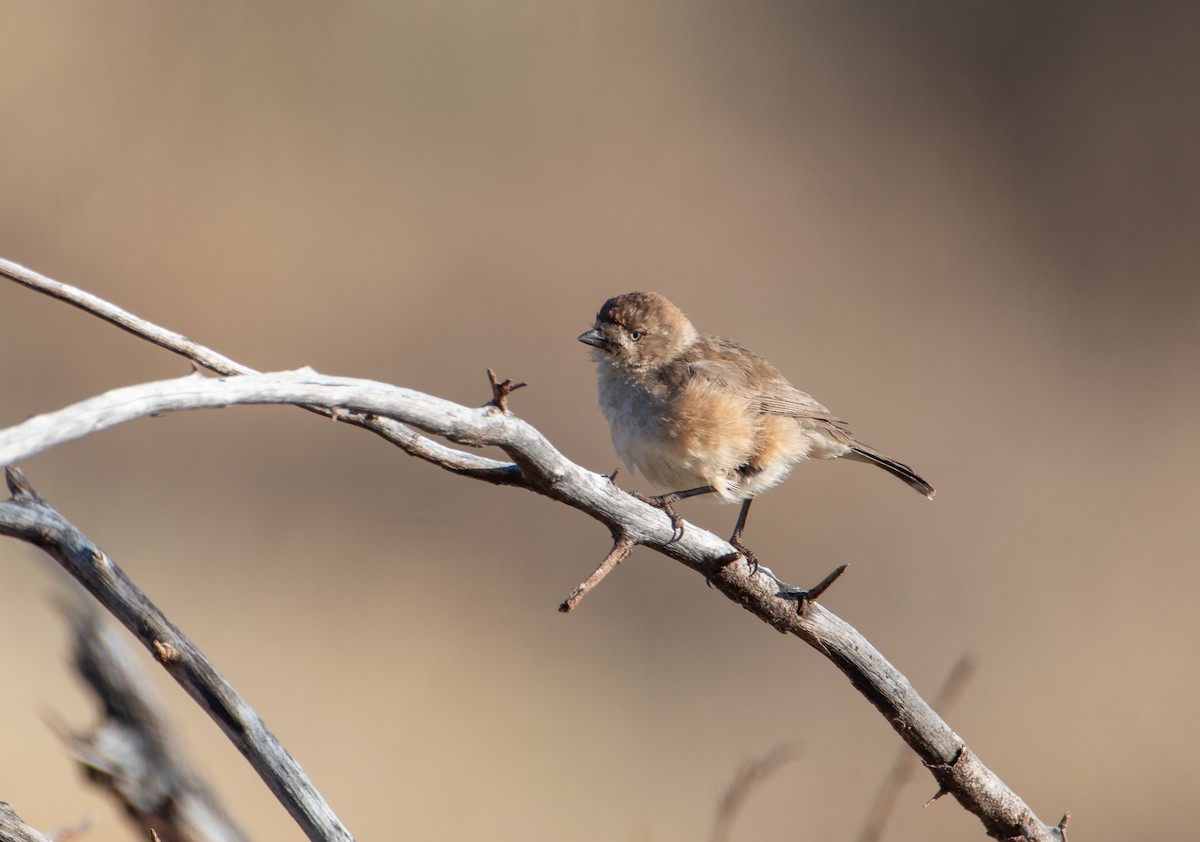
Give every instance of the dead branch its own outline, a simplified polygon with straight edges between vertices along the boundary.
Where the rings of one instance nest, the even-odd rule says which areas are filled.
[[[859,837],[859,842],[877,842],[882,838],[884,829],[900,794],[902,788],[916,770],[917,757],[908,751],[901,751],[878,793]],[[960,695],[975,670],[975,660],[969,655],[964,655],[955,663],[933,702],[933,706],[944,714]]]
[[[163,666],[224,731],[311,840],[349,842],[352,838],[295,760],[284,749],[265,724],[197,648],[149,600],[112,559],[37,494],[16,468],[7,468],[6,479],[13,498],[0,504],[0,533],[35,544],[50,555],[141,641]]]
[[[74,306],[149,342],[186,358],[196,366],[224,376],[231,376],[257,373],[255,369],[237,362],[178,333],[154,324],[92,294],[50,278],[11,261],[0,258],[0,276]],[[436,464],[446,470],[497,484],[507,484],[516,472],[514,466],[450,448],[418,434],[401,424],[391,420],[326,408],[307,406],[303,408],[370,431],[399,447],[410,455]],[[520,388],[509,383],[509,390]],[[8,464],[0,459],[0,465]]]
[[[827,657],[878,710],[933,774],[940,790],[951,794],[980,820],[993,838],[1063,842],[1062,830],[1042,823],[1022,800],[991,772],[884,657],[856,630],[796,589],[784,588],[774,576],[750,569],[727,542],[691,524],[680,537],[665,513],[616,488],[608,477],[587,470],[566,459],[535,427],[490,405],[474,409],[410,390],[371,381],[331,377],[303,370],[272,375],[254,374],[211,380],[195,376],[119,389],[0,432],[0,464],[9,464],[52,446],[144,415],[246,403],[293,403],[372,430],[417,456],[450,471],[490,482],[524,487],[584,512],[634,544],[643,544],[701,573],[723,594],[779,631],[795,635]],[[142,609],[150,602],[132,585],[116,569],[90,542],[80,558],[55,545],[46,548],[101,597],[106,578],[115,578],[138,596],[131,605]],[[203,347],[143,321],[116,320],[108,303],[102,313],[95,297],[66,296],[63,285],[51,293],[194,360]],[[435,442],[410,430],[411,426],[458,444],[500,447],[513,462],[492,461]],[[48,279],[0,259],[0,275],[44,292]],[[29,500],[0,504],[0,514],[28,516]],[[186,640],[168,623],[162,641]],[[235,741],[241,735],[218,715],[218,720]],[[182,682],[177,660],[165,663]],[[0,523],[0,530],[35,541]],[[173,345],[163,341],[161,334],[171,334]],[[154,652],[154,639],[142,639]]]
[[[163,842],[245,842],[246,837],[220,805],[216,797],[187,761],[186,755],[160,709],[124,640],[114,626],[104,620],[92,602],[84,602],[82,596],[63,605],[71,626],[72,662],[76,671],[99,702],[103,714],[99,722],[87,733],[59,729],[73,756],[91,780],[114,797],[128,817],[148,837],[152,831]]]

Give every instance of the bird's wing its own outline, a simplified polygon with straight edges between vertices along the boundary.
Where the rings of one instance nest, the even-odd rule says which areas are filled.
[[[839,443],[846,445],[852,444],[854,439],[846,422],[832,414],[829,410],[806,393],[799,390],[785,380],[781,380],[770,392],[764,394],[761,404],[765,413],[789,416],[805,421],[809,421]]]
[[[818,423],[837,439],[849,443],[852,439],[845,422],[831,414],[829,410],[809,395],[793,386],[770,362],[732,341],[718,337],[705,336],[695,343],[686,356],[684,374],[687,378],[711,382],[744,394],[759,405],[761,412],[789,416]]]

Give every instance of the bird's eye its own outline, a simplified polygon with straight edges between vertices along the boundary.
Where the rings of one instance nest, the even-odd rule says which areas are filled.
[[[643,336],[645,332],[638,330],[630,330],[628,335],[631,341],[636,342],[640,340]]]

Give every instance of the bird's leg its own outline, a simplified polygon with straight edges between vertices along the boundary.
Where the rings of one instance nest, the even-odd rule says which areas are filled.
[[[748,565],[752,576],[758,571],[758,562],[755,554],[742,544],[741,538],[753,498],[747,498],[742,504],[734,531],[729,540],[730,544],[741,553]]]
[[[684,535],[683,520],[675,511],[672,504],[680,500],[715,492],[716,488],[707,485],[699,487],[656,496],[647,496],[637,492],[629,492],[635,497],[643,502],[661,509],[666,513],[671,520],[673,529],[672,542],[680,540]]]

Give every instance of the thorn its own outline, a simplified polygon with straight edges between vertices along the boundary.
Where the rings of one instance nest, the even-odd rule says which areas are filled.
[[[767,575],[780,586],[780,591],[775,595],[782,599],[797,600],[797,614],[803,614],[812,603],[816,602],[833,583],[840,577],[847,567],[844,563],[836,568],[816,585],[808,589],[799,588],[785,583],[767,569]]]
[[[845,563],[836,568],[816,585],[809,589],[809,599],[814,602],[843,574],[847,567]]]
[[[930,798],[924,803],[923,808],[927,808],[933,804],[933,803],[949,793],[945,788],[939,788],[939,790]]]

